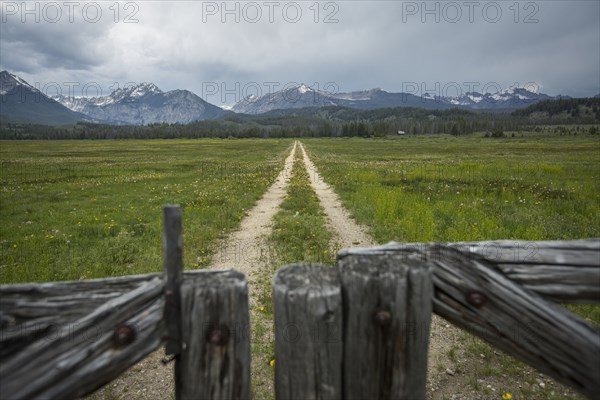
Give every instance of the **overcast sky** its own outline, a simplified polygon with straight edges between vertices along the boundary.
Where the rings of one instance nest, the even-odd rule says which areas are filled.
[[[63,94],[95,95],[99,87],[106,96],[114,87],[143,82],[153,82],[163,90],[189,89],[214,104],[232,104],[249,94],[264,94],[298,82],[330,91],[344,92],[378,87],[388,91],[426,92],[443,95],[453,95],[471,90],[491,92],[517,84],[552,95],[591,96],[600,93],[600,1],[416,1],[311,1],[203,2],[198,1],[72,2],[29,2],[25,8],[20,1],[1,1],[0,66],[49,92],[61,88]]]

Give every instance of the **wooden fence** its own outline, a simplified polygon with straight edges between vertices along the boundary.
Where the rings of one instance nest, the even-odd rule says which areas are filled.
[[[424,399],[430,319],[433,312],[591,398],[600,397],[600,330],[553,303],[600,303],[600,240],[538,242],[504,241],[470,243],[391,245],[340,252],[336,267],[313,265],[291,265],[279,269],[273,280],[276,361],[275,386],[277,399]],[[250,399],[250,345],[247,284],[244,275],[233,270],[182,271],[181,211],[177,206],[166,206],[163,211],[163,236],[164,274],[160,274],[68,282],[0,286],[0,399],[77,398],[97,389],[164,344],[166,353],[175,360],[175,387],[177,399]]]

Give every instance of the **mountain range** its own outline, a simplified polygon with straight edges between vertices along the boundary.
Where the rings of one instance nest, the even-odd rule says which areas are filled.
[[[433,109],[463,108],[473,110],[508,110],[522,108],[543,100],[562,98],[569,98],[562,96],[553,97],[545,94],[531,92],[524,88],[511,88],[494,94],[473,92],[469,92],[456,97],[437,96],[426,93],[420,96],[409,93],[391,93],[378,88],[364,91],[358,91],[346,93],[327,93],[302,84],[290,88],[258,97],[254,96],[249,96],[233,106],[231,110],[238,113],[253,114],[259,114],[280,109],[293,109],[309,107],[339,106],[360,109],[370,109],[400,107],[413,107]]]
[[[131,87],[118,89],[112,92],[109,96],[88,98],[80,97],[79,98],[60,96],[55,97],[56,101],[73,111],[79,112],[96,122],[121,125],[145,125],[155,123],[189,123],[194,121],[215,119],[223,115],[225,111],[219,107],[212,105],[190,91],[184,90],[173,90],[165,93],[152,83],[143,83]]]
[[[129,87],[117,89],[107,96],[99,97],[76,97],[58,96],[51,98],[21,78],[3,70],[0,74],[0,116],[3,122],[35,123],[49,125],[67,125],[82,121],[119,125],[145,125],[155,123],[188,123],[199,120],[215,119],[225,114],[224,110],[205,101],[190,91],[184,90],[162,91],[152,83],[144,83]]]
[[[195,121],[217,119],[235,112],[253,115],[266,113],[275,110],[292,110],[301,108],[342,107],[357,109],[371,109],[401,107],[415,107],[429,109],[441,109],[460,108],[470,110],[512,110],[526,107],[543,100],[570,98],[565,96],[551,96],[541,93],[535,93],[523,88],[510,88],[495,94],[468,92],[456,97],[434,95],[426,93],[420,96],[409,93],[393,93],[378,88],[369,90],[344,93],[331,93],[313,88],[303,84],[291,86],[279,91],[261,96],[249,96],[232,106],[229,111],[209,103],[188,90],[175,90],[164,92],[152,83],[143,83],[130,87],[117,89],[107,96],[93,97],[77,97],[57,96],[50,98],[19,77],[3,70],[0,74],[0,116],[3,122],[21,122],[54,125],[73,124],[80,121],[120,125],[144,125],[156,123],[189,123]]]

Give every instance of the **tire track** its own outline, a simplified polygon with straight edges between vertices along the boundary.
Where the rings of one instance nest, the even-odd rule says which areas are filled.
[[[334,233],[336,237],[331,245],[338,251],[343,248],[356,247],[367,247],[377,245],[373,238],[367,233],[367,229],[361,226],[354,220],[343,206],[337,195],[327,183],[322,179],[313,163],[309,158],[302,143],[298,143],[303,156],[305,166],[309,174],[312,187],[317,195],[326,215],[329,227]],[[440,317],[433,315],[431,324],[428,354],[428,367],[427,398],[432,399],[440,398],[435,391],[448,382],[445,372],[436,371],[435,366],[446,361],[446,353],[457,340],[459,330],[448,323]]]
[[[264,355],[255,349],[265,349],[273,339],[272,322],[259,312],[259,301],[260,289],[270,285],[274,266],[278,266],[278,261],[268,242],[272,227],[273,219],[285,197],[292,171],[296,151],[301,151],[305,167],[309,175],[311,186],[317,195],[326,215],[328,227],[335,235],[331,245],[336,252],[342,248],[355,247],[368,247],[376,244],[364,228],[356,222],[342,205],[337,195],[322,178],[300,142],[296,142],[284,163],[284,167],[274,182],[241,222],[239,229],[231,233],[217,245],[210,269],[234,268],[245,274],[248,283],[250,319],[251,323],[253,396],[257,399],[274,398],[274,384],[272,371],[264,361]],[[144,359],[101,389],[86,398],[91,399],[126,399],[133,398],[156,399],[174,399],[174,379],[173,362],[165,366],[161,363],[164,353],[161,348]],[[448,333],[453,333],[454,329],[450,327],[442,320],[435,316],[432,322],[429,353],[429,381],[439,378],[432,368],[438,359],[444,357],[448,347]],[[428,398],[438,398],[437,393],[431,390],[431,385],[428,381]]]
[[[285,161],[284,167],[274,182],[241,222],[238,230],[233,232],[218,244],[210,269],[233,268],[243,272],[246,276],[248,284],[251,328],[260,323],[268,325],[266,321],[260,321],[261,316],[257,311],[257,302],[256,293],[259,282],[266,277],[270,281],[272,270],[270,264],[275,261],[267,242],[271,229],[273,218],[285,197],[291,174],[297,143],[297,141]],[[86,397],[87,400],[110,399],[154,399],[159,400],[175,398],[173,362],[165,366],[161,361],[164,356],[164,350],[160,348],[133,366],[107,385]],[[261,385],[260,394],[273,393],[273,378],[269,379],[268,366],[256,359],[253,353],[252,366],[253,379],[258,374]],[[273,338],[273,333],[268,331],[260,337],[256,337],[254,327],[251,335],[252,345],[261,345]],[[257,399],[262,397],[254,395]]]
[[[310,178],[311,185],[318,197],[327,217],[328,222],[328,226],[335,236],[334,248],[339,249],[359,246],[364,247],[372,246],[376,244],[374,240],[368,234],[366,229],[355,222],[348,211],[343,207],[339,198],[329,185],[322,179],[315,166],[309,158],[302,143],[298,143],[302,152],[304,163]]]
[[[260,267],[274,258],[266,240],[271,231],[273,219],[286,195],[286,190],[290,180],[297,143],[295,142],[291,152],[285,161],[284,167],[275,181],[263,196],[241,221],[239,229],[230,234],[218,247],[210,269],[225,268],[233,268],[245,274],[248,280],[249,287],[250,307],[257,304],[253,294],[254,282],[252,278]]]
[[[248,286],[251,348],[251,372],[252,394],[254,399],[265,399],[274,398],[274,379],[273,370],[268,363],[270,348],[274,342],[273,321],[262,312],[267,304],[260,304],[261,299],[270,298],[271,281],[274,268],[278,263],[274,249],[269,244],[268,239],[272,231],[273,219],[285,198],[290,180],[298,142],[294,142],[293,148],[284,163],[284,167],[275,181],[263,196],[241,221],[239,229],[230,234],[218,247],[210,269],[233,268],[245,274]]]

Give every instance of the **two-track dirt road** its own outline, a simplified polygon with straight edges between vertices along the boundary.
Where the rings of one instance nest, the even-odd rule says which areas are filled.
[[[295,142],[276,180],[241,222],[238,230],[232,233],[218,244],[211,268],[234,268],[244,273],[248,282],[251,325],[253,326],[251,339],[254,346],[265,346],[272,338],[272,321],[265,321],[259,310],[257,292],[262,289],[266,281],[270,282],[277,258],[268,241],[272,229],[273,219],[286,195],[294,162],[295,152],[300,151],[313,188],[318,197],[326,215],[328,227],[334,235],[331,247],[337,249],[352,247],[367,247],[376,244],[364,226],[359,225],[342,205],[338,196],[322,178],[301,143]],[[162,349],[152,354],[131,368],[117,379],[89,397],[93,399],[165,399],[174,398],[173,372],[172,363],[166,366],[161,363],[163,353]],[[430,338],[428,397],[435,398],[435,388],[444,372],[434,371],[432,366],[439,363],[449,345],[449,339],[456,335],[456,330],[435,317]],[[253,351],[253,377],[255,398],[273,397],[273,381],[267,365]],[[256,325],[271,326],[270,333],[261,329],[261,334],[257,335]]]

